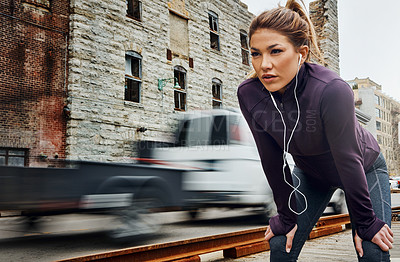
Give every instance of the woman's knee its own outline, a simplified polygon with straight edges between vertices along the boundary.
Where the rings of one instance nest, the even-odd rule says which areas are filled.
[[[369,241],[363,241],[362,245],[363,249],[363,256],[361,259],[359,256],[359,261],[372,262],[389,262],[390,260],[390,256],[389,252],[382,251],[379,246]]]
[[[286,247],[286,240],[287,240],[286,236],[282,235],[272,237],[269,241],[269,243],[271,251],[273,250],[280,251],[285,251]]]
[[[270,249],[270,261],[275,262],[292,262],[297,261],[296,256],[293,252],[293,248],[292,247],[292,252],[288,253],[286,251],[286,240],[287,240],[286,236],[281,235],[272,237],[269,241]]]

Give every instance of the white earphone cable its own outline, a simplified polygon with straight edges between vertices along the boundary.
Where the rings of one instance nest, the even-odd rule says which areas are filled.
[[[295,173],[291,174],[298,180],[298,185],[295,187],[287,181],[285,174],[285,168],[287,165],[287,156],[289,149],[290,143],[292,139],[300,119],[300,109],[296,91],[297,91],[299,68],[300,70],[301,54],[300,57],[296,75],[295,78],[295,83],[294,94],[296,102],[298,112],[296,122],[286,144],[286,132],[287,128],[282,113],[279,109],[273,96],[269,90],[269,93],[275,107],[279,113],[284,127],[283,142],[283,166],[282,170],[284,181],[288,185],[293,189],[289,196],[288,201],[288,206],[291,211],[297,215],[300,215],[306,211],[308,207],[307,199],[305,195],[298,189],[300,187],[301,181],[299,177]],[[295,192],[297,192],[304,198],[305,202],[305,208],[300,212],[293,210],[290,204],[290,200]]]

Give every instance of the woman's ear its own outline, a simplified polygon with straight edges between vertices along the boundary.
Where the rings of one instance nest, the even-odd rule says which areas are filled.
[[[303,64],[308,59],[309,47],[305,45],[301,46],[299,49],[299,53],[300,53],[302,57],[300,63]]]

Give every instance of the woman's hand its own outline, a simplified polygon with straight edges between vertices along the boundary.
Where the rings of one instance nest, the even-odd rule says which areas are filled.
[[[387,251],[392,248],[393,238],[393,232],[386,223],[375,235],[371,241],[372,242],[380,247],[382,251]],[[362,241],[363,241],[358,235],[356,231],[356,234],[354,238],[355,242],[355,246],[358,253],[361,258],[363,256]]]
[[[297,230],[297,225],[295,225],[293,229],[289,232],[286,235],[287,239],[286,246],[286,252],[289,253],[292,247],[293,240],[295,233]],[[268,241],[274,236],[274,234],[270,228],[270,226],[268,226],[266,231],[265,234],[265,240]]]

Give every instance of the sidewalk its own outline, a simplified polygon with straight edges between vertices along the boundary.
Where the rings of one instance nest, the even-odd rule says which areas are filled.
[[[308,240],[303,248],[298,261],[303,262],[315,261],[321,262],[344,261],[344,262],[353,261],[357,261],[357,259],[353,245],[351,233],[351,230],[347,230],[340,233],[311,240]],[[259,253],[236,259],[223,258],[222,251],[200,256],[202,262],[212,262],[210,261],[219,262],[252,262],[269,261],[269,251]],[[394,243],[393,248],[391,251],[391,262],[400,262],[400,221],[392,221],[392,229],[394,232]]]

